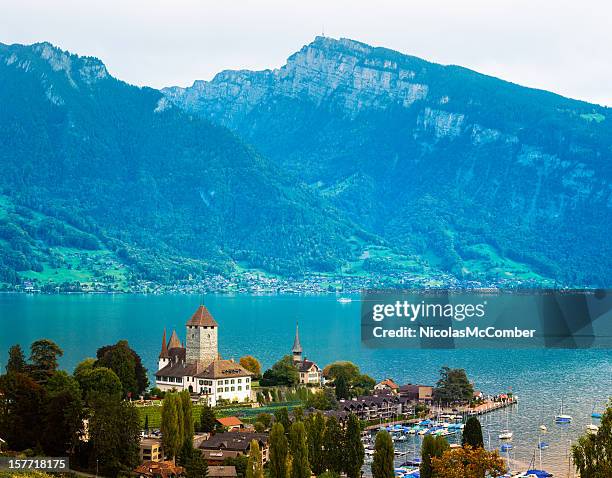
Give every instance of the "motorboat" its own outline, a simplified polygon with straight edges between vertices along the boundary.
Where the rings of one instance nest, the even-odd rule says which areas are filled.
[[[338,302],[342,304],[351,303],[352,301],[352,299],[347,297],[341,297],[337,299],[337,303]]]
[[[498,437],[502,440],[507,440],[512,439],[513,435],[513,432],[509,430],[502,430]]]

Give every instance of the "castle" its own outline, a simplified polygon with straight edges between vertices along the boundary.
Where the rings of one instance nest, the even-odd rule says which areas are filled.
[[[186,323],[186,343],[184,347],[174,330],[166,343],[166,332],[164,328],[156,375],[156,386],[163,391],[176,390],[187,390],[191,393],[199,395],[207,401],[210,406],[216,406],[219,401],[240,402],[251,401],[251,373],[235,361],[221,359],[218,352],[218,325],[205,306],[201,305]]]

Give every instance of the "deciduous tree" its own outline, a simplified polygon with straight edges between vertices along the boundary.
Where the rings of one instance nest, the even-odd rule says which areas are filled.
[[[433,457],[431,461],[432,463],[433,475],[437,478],[469,478],[500,477],[506,473],[506,467],[504,461],[499,455],[497,451],[488,451],[480,447],[475,449],[466,444],[466,446],[445,451],[440,457]]]
[[[240,358],[239,364],[253,374],[255,380],[261,379],[261,365],[259,361],[254,357],[250,355],[247,355]]]
[[[356,415],[351,413],[348,418],[345,435],[344,446],[345,444],[345,464],[344,468],[348,478],[358,478],[364,462],[365,452],[363,444],[361,440],[361,427],[358,419]]]
[[[214,431],[216,427],[216,418],[214,410],[206,403],[201,409],[200,422],[200,427],[201,431],[206,433],[210,433]]]
[[[312,414],[311,414],[306,418],[305,423],[307,434],[307,439],[309,451],[309,461],[313,473],[317,476],[325,471],[324,439],[325,427],[325,419],[321,412],[317,412]]]
[[[310,478],[311,472],[308,457],[308,450],[306,430],[302,421],[297,421],[291,425],[289,440],[291,452],[291,463],[290,478]]]
[[[581,477],[598,478],[612,477],[612,400],[601,418],[599,429],[596,434],[586,434],[580,437],[577,443],[572,446],[572,455],[575,466]]]
[[[257,440],[252,440],[250,445],[249,456],[247,466],[246,474],[246,478],[264,478],[264,473],[262,461],[262,454]]]
[[[31,346],[30,363],[31,375],[33,379],[39,382],[45,382],[53,372],[57,370],[58,366],[58,358],[63,355],[62,349],[53,341],[46,339],[41,339],[32,343]]]
[[[330,417],[326,423],[326,428],[324,434],[325,464],[326,469],[339,475],[344,470],[344,454],[343,431],[335,417]]]
[[[433,458],[442,456],[445,451],[449,449],[449,444],[443,437],[439,436],[425,435],[421,448],[421,455],[420,476],[423,478],[432,478],[437,475],[434,475],[432,462]]]

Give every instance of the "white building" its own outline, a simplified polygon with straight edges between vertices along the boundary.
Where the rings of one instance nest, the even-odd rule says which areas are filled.
[[[292,348],[292,355],[294,364],[298,370],[300,379],[300,384],[320,385],[322,382],[322,372],[317,364],[303,357],[303,350],[299,338],[299,331],[297,323],[296,325],[296,330],[293,347]]]
[[[194,394],[198,394],[207,399],[209,405],[214,406],[221,400],[226,400],[230,402],[240,402],[251,401],[251,374],[238,363],[231,360],[222,360],[218,353],[218,325],[205,306],[201,305],[186,324],[186,346],[182,345],[175,331],[172,334],[170,340],[166,343],[166,331],[164,330],[156,377],[156,386],[163,391],[176,390],[188,390]]]

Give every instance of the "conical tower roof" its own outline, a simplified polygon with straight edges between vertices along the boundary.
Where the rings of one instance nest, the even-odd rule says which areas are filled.
[[[181,343],[177,335],[175,330],[173,330],[171,337],[168,344],[168,349],[179,348],[181,348]]]
[[[164,328],[162,340],[162,344],[161,351],[159,357],[160,358],[169,358],[168,347],[167,348],[166,335],[166,329]]]
[[[218,325],[208,310],[204,305],[200,305],[196,311],[189,320],[186,325],[189,326],[212,327],[218,327]]]
[[[299,327],[297,322],[296,325],[296,330],[292,352],[295,354],[299,353],[301,354],[303,350],[302,349],[299,338]]]

